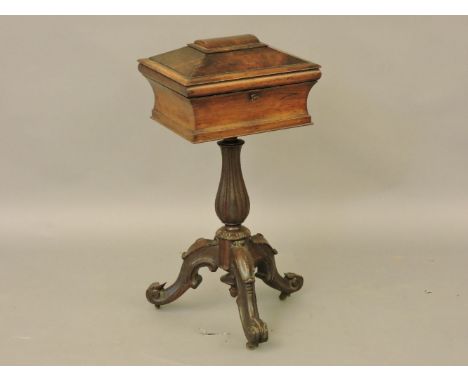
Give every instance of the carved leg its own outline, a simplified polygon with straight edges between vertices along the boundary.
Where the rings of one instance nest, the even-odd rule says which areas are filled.
[[[235,289],[236,299],[243,328],[248,341],[247,348],[253,348],[257,347],[259,343],[268,341],[268,331],[267,326],[259,317],[255,292],[255,266],[251,255],[245,246],[239,246],[233,243],[232,249],[232,272],[235,277],[237,287]]]
[[[216,240],[199,239],[182,255],[183,263],[180,272],[176,281],[169,287],[165,289],[165,283],[160,284],[159,282],[152,283],[148,288],[146,292],[147,300],[158,308],[162,305],[167,304],[177,299],[190,288],[196,289],[202,280],[202,276],[198,274],[199,267],[206,266],[213,272],[218,268],[217,260],[218,256],[218,246]]]
[[[256,235],[252,236],[251,240],[254,245],[254,250],[261,259],[258,263],[258,270],[256,276],[263,280],[268,285],[280,291],[280,299],[283,300],[292,293],[298,291],[303,285],[303,277],[293,273],[285,273],[283,278],[278,272],[275,261],[274,256],[278,251],[274,250],[261,234]]]

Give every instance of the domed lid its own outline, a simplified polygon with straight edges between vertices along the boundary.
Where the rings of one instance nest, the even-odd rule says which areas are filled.
[[[320,73],[318,64],[312,63],[272,48],[261,42],[252,34],[243,35],[220,38],[205,39],[197,40],[185,47],[144,59],[138,60],[140,64],[172,80],[185,87],[210,84],[222,81],[239,80],[251,78],[296,72],[312,71]]]

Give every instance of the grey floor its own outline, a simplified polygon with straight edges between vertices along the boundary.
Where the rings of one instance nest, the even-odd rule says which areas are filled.
[[[421,219],[424,209],[416,214],[397,208],[381,211],[371,206],[338,207],[313,205],[308,210],[298,205],[275,208],[281,219],[271,219],[273,212],[259,214],[267,206],[260,203],[249,222],[253,231],[260,230],[279,251],[277,262],[280,270],[302,273],[305,278],[304,289],[286,301],[280,301],[277,293],[259,281],[257,287],[260,314],[269,326],[270,340],[253,351],[246,350],[235,302],[219,279],[221,272],[202,271],[204,280],[197,290],[190,290],[176,302],[157,311],[145,300],[144,291],[151,281],[173,281],[180,266],[180,253],[198,236],[210,237],[217,227],[215,218],[197,226],[196,213],[182,224],[175,217],[184,215],[181,210],[136,209],[132,216],[125,207],[79,209],[75,211],[37,212],[19,218],[12,215],[3,221],[2,233],[9,232],[1,239],[0,294],[0,364],[105,365],[137,364],[166,365],[211,365],[215,364],[256,365],[347,365],[468,364],[468,298],[466,218],[461,211],[441,208],[436,219]],[[173,219],[159,224],[171,215]]]

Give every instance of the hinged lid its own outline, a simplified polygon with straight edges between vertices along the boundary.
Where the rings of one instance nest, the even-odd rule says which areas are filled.
[[[319,65],[296,57],[272,48],[261,42],[254,35],[241,35],[229,37],[197,40],[185,47],[144,59],[139,60],[141,65],[176,82],[179,86],[169,86],[179,93],[190,96],[213,94],[206,90],[199,94],[192,93],[183,88],[194,87],[222,82],[225,86],[227,81],[239,81],[227,88],[232,91],[241,84],[244,89],[247,85],[246,79],[254,79],[258,86],[259,81],[258,77],[282,75],[286,81],[291,82],[291,76],[283,76],[287,74],[302,72],[296,77],[302,81],[310,76],[310,80],[320,78]],[[278,77],[275,84],[279,85],[281,82]],[[314,72],[311,76],[309,72]]]

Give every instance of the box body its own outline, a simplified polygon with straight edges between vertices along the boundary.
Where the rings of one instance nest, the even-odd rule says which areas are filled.
[[[150,81],[155,97],[152,118],[193,143],[197,143],[311,124],[311,118],[307,109],[307,98],[310,90],[321,76],[318,65],[304,61],[267,47],[253,36],[247,35],[220,39],[216,39],[215,52],[209,40],[201,40],[200,51],[193,45],[149,59],[140,60],[139,71]],[[196,73],[192,68],[176,66],[179,61],[184,65],[195,65],[201,74],[190,77],[186,73]],[[242,44],[233,45],[234,38],[241,38]],[[236,53],[226,58],[228,52]],[[246,48],[250,44],[255,46]]]

